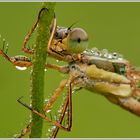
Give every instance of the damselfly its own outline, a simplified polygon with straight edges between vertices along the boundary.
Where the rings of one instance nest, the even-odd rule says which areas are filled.
[[[56,18],[54,18],[52,25],[50,28],[51,36],[48,45],[47,52],[49,56],[54,58],[58,60],[64,61],[68,63],[66,66],[61,66],[53,64],[46,64],[45,67],[56,70],[64,74],[68,74],[68,79],[61,81],[59,86],[54,92],[52,96],[47,103],[44,108],[44,112],[47,114],[52,107],[54,103],[66,87],[67,91],[63,104],[60,108],[58,116],[56,120],[52,120],[44,114],[42,114],[31,107],[22,102],[20,98],[17,101],[26,107],[39,116],[53,124],[53,128],[51,132],[51,137],[56,137],[59,129],[60,128],[67,131],[71,131],[72,123],[72,91],[75,91],[84,88],[93,92],[93,91],[102,95],[106,98],[111,102],[118,105],[127,110],[139,116],[140,116],[140,72],[135,69],[132,65],[119,54],[114,52],[114,53],[109,52],[105,49],[99,50],[96,48],[88,49],[88,35],[83,29],[79,28],[71,28],[61,27],[56,25]],[[4,46],[0,53],[3,56],[15,66],[22,69],[32,66],[32,63],[30,59],[24,56],[18,56],[10,57],[4,52]],[[31,35],[37,26],[40,17],[39,15],[36,22],[30,31],[25,38],[22,49],[25,53],[33,54],[34,50],[26,47]],[[30,131],[30,123],[21,133],[19,137],[23,137],[26,133]],[[66,114],[68,117],[67,122],[67,126],[63,126],[62,123]],[[39,14],[41,13],[42,9]]]

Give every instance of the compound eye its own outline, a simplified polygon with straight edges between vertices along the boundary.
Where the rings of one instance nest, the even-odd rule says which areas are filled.
[[[88,36],[86,32],[81,28],[75,28],[71,30],[68,36],[68,48],[71,53],[80,53],[87,49],[88,45]]]

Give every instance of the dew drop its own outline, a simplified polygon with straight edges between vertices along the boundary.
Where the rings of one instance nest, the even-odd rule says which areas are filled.
[[[73,89],[72,94],[75,92]]]
[[[45,111],[48,113],[52,111],[50,110]]]
[[[29,115],[29,123],[33,122],[32,121],[32,115]]]
[[[52,131],[51,127],[49,130],[48,128],[48,132],[52,132]]]
[[[108,56],[108,50],[107,49],[103,49],[102,52],[101,52],[103,57],[107,58]]]
[[[58,121],[59,119],[62,115],[63,114],[59,114],[57,115]]]
[[[92,48],[91,51],[92,52],[98,52],[99,50],[95,47],[96,48]]]
[[[94,54],[95,56],[99,56],[101,54],[99,52],[95,52]]]
[[[56,60],[57,64],[59,61],[60,60]]]
[[[115,51],[112,55],[113,60],[114,59],[117,59],[118,57],[118,55]]]
[[[7,43],[6,46],[7,47],[10,45]]]
[[[52,130],[54,130],[56,127],[57,126],[52,126]]]
[[[108,53],[108,50],[107,49],[103,49],[102,52],[103,53]]]
[[[47,130],[49,131],[47,132],[53,132],[56,127],[57,126],[53,126]]]
[[[122,60],[124,59],[119,57],[118,60]]]
[[[36,47],[36,44],[34,44],[33,47]]]
[[[30,74],[34,73],[33,72],[32,68],[30,71]]]
[[[54,120],[57,120],[57,116],[55,114],[54,116]]]
[[[120,54],[119,53],[118,60],[123,60],[123,56],[124,55]]]
[[[45,101],[43,101],[47,104],[49,100],[50,99],[45,99]]]
[[[61,113],[62,112],[62,108],[61,107],[58,111],[58,113]]]
[[[111,59],[112,59],[112,54],[108,54],[108,58]]]
[[[22,67],[16,66],[15,65],[16,69],[23,71],[21,70],[26,70],[28,68],[26,67]]]
[[[46,135],[47,138],[51,138],[51,136],[48,132]]]
[[[14,138],[18,138],[19,134],[14,134],[13,136]]]

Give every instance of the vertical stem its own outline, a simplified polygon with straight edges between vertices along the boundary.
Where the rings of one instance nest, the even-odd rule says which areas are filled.
[[[44,72],[46,59],[47,55],[46,50],[47,52],[47,46],[50,35],[50,25],[53,19],[54,15],[54,9],[55,3],[48,2],[46,3],[47,2],[43,3],[43,7],[41,8],[48,8],[43,10],[42,10],[39,21],[37,31],[36,44],[35,49],[34,47],[35,52],[33,56],[33,64],[31,78],[31,103],[33,108],[38,111],[42,113],[43,113],[44,99]],[[31,128],[31,132],[30,137],[33,138],[37,138],[41,137],[42,133],[43,122],[42,118],[33,113],[32,112],[32,117],[31,124],[32,124]]]

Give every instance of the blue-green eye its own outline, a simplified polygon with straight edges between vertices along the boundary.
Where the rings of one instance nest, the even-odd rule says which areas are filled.
[[[73,30],[72,28],[72,32],[71,30],[68,36],[68,50],[72,53],[80,53],[87,49],[88,45],[88,36],[87,34],[83,29],[79,28],[74,28]]]

